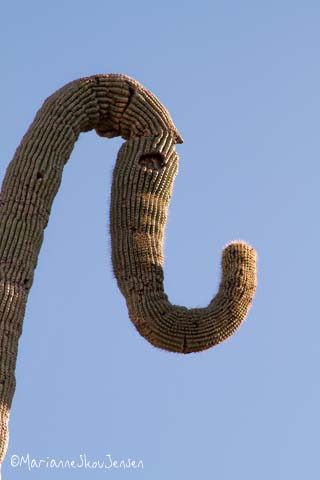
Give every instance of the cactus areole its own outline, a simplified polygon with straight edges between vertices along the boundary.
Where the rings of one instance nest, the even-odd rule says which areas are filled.
[[[100,136],[107,137],[121,136],[125,141],[119,151],[114,170],[110,211],[110,226],[113,269],[120,289],[126,300],[129,316],[139,333],[155,346],[172,352],[187,353],[205,350],[221,342],[233,334],[245,318],[252,301],[256,286],[256,255],[254,249],[244,242],[232,242],[224,250],[222,256],[222,274],[218,292],[206,308],[187,308],[171,304],[163,288],[163,241],[169,203],[178,166],[178,158],[174,146],[183,141],[168,112],[155,96],[136,81],[124,75],[108,74],[78,79],[62,87],[45,101],[23,139],[6,171],[0,198],[0,465],[7,450],[9,412],[15,388],[15,370],[18,347],[28,294],[33,282],[34,272],[53,201],[60,185],[63,169],[81,132],[95,129]]]

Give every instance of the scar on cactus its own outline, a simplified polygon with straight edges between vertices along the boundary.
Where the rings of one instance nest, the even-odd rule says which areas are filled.
[[[76,80],[62,87],[45,101],[23,139],[6,171],[0,198],[0,438],[0,464],[5,456],[8,442],[8,419],[15,387],[15,370],[18,347],[28,294],[31,287],[44,232],[48,222],[52,204],[60,184],[64,167],[81,132],[93,129],[101,136],[108,137],[121,136],[125,141],[118,154],[113,175],[110,214],[113,270],[119,287],[126,300],[129,316],[139,333],[155,346],[166,350],[185,354],[207,349],[221,342],[233,334],[245,318],[253,298],[256,286],[256,255],[254,249],[242,241],[230,243],[224,250],[222,256],[222,274],[218,292],[206,308],[187,308],[171,304],[163,289],[163,241],[169,203],[178,166],[178,157],[174,146],[183,141],[166,109],[155,96],[136,81],[124,75],[110,74],[93,76]]]

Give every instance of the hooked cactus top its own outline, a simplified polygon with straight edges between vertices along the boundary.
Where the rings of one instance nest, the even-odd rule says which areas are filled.
[[[174,146],[183,141],[168,112],[155,96],[134,80],[124,75],[110,74],[89,77],[76,80],[62,87],[45,101],[23,139],[7,169],[0,196],[0,464],[5,456],[8,442],[8,419],[15,387],[15,370],[18,347],[28,294],[31,287],[45,228],[48,222],[53,201],[60,185],[64,166],[80,133],[94,129],[99,135],[107,137],[121,136],[125,141],[119,152],[113,175],[110,215],[113,269],[120,289],[126,300],[130,318],[139,332],[154,346],[174,352],[187,353],[205,350],[225,340],[236,330],[245,318],[254,296],[256,285],[256,252],[244,242],[233,242],[224,249],[222,257],[222,275],[218,292],[206,308],[187,308],[170,304],[163,286],[163,240],[169,203],[178,166],[178,158]]]

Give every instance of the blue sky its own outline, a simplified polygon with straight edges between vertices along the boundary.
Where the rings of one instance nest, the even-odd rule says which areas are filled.
[[[209,478],[223,480],[270,480],[318,478],[320,471],[318,459],[320,386],[318,368],[320,357],[318,298],[319,182],[320,43],[320,4],[315,1],[244,1],[150,2],[125,0],[119,4],[98,0],[92,4],[79,0],[44,2],[8,2],[2,8],[0,38],[2,47],[1,106],[1,178],[21,139],[45,98],[65,83],[80,77],[98,73],[126,73],[141,82],[166,105],[186,142],[176,148],[180,157],[180,168],[170,206],[165,245],[165,286],[171,302],[191,307],[208,305],[219,284],[221,249],[233,239],[244,239],[258,250],[258,290],[246,322],[230,340],[206,352],[184,356],[157,350],[139,336],[128,318],[126,307],[112,274],[108,217],[112,170],[122,139],[105,140],[90,132],[81,136],[64,171],[62,184],[54,202],[27,306],[16,371],[17,385],[10,417],[10,445],[3,468],[3,479],[139,479],[148,480]],[[103,459],[107,453],[115,459],[128,458],[143,459],[144,470],[71,471],[13,468],[10,463],[11,455],[28,455],[32,458],[77,459],[84,453],[91,459]]]

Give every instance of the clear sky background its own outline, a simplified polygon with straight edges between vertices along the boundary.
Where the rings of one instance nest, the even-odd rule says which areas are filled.
[[[64,171],[62,184],[54,202],[27,306],[16,371],[17,385],[10,417],[10,445],[3,468],[4,480],[98,479],[185,480],[198,479],[241,480],[295,480],[320,478],[319,451],[320,358],[319,293],[319,219],[320,5],[318,1],[204,1],[118,2],[77,0],[48,2],[32,0],[7,2],[1,8],[1,116],[0,168],[1,180],[20,140],[46,97],[70,80],[97,73],[125,73],[137,79],[163,102],[186,141],[177,147],[181,164],[170,206],[165,245],[165,288],[172,302],[190,307],[207,306],[219,285],[221,249],[231,240],[244,239],[258,250],[258,290],[247,320],[230,340],[206,352],[184,356],[155,349],[135,331],[112,273],[108,219],[112,169],[122,139],[102,139],[93,132],[82,134]],[[68,471],[12,468],[9,458],[29,453],[31,458],[79,459],[80,453],[101,461],[108,452],[114,459],[129,458],[143,459],[144,470]]]

